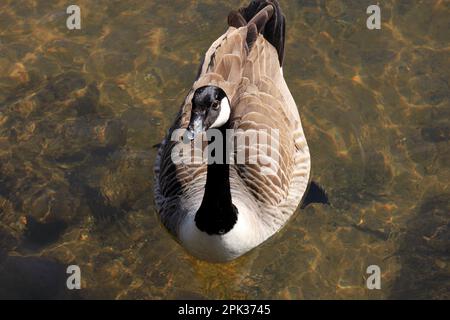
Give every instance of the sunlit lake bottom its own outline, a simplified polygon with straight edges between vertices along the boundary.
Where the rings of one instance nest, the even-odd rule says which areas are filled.
[[[248,1],[199,0],[147,1],[122,0],[74,1],[81,9],[81,30],[67,29],[67,1],[28,0],[0,2],[0,298],[87,299],[450,299],[450,32],[450,1],[385,0],[381,2],[381,30],[368,30],[366,8],[375,1],[325,0],[280,0],[287,19],[285,78],[299,109],[312,157],[312,178],[326,189],[331,205],[313,204],[297,212],[284,229],[261,246],[231,263],[213,264],[197,260],[179,246],[159,222],[153,203],[153,168],[157,144],[163,138],[193,82],[202,56],[211,43],[225,31],[228,12],[243,5]],[[81,290],[67,290],[68,265],[81,267]],[[367,289],[368,266],[377,265],[381,271],[381,289]]]

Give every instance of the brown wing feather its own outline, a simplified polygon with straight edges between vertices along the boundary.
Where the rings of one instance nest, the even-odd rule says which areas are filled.
[[[232,120],[235,129],[249,130],[274,129],[279,130],[279,150],[273,149],[267,144],[268,155],[273,154],[279,156],[278,169],[273,175],[266,175],[261,170],[261,164],[255,165],[237,165],[238,174],[258,201],[263,205],[271,205],[276,206],[285,200],[290,188],[295,167],[295,141],[291,134],[298,128],[299,118],[293,117],[290,111],[297,106],[290,106],[278,88],[283,84],[275,82],[282,77],[275,48],[260,35],[250,53],[245,64],[242,76],[245,80],[239,88],[238,93],[234,98]],[[254,146],[245,146],[247,155]]]

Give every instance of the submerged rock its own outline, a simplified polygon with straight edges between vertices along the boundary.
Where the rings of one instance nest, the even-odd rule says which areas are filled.
[[[33,257],[7,256],[0,252],[0,270],[3,270],[0,274],[0,299],[75,299],[80,297],[77,291],[68,290],[66,285],[67,275],[66,270],[67,266],[59,262],[47,258]]]

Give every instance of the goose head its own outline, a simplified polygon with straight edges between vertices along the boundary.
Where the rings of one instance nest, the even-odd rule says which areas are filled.
[[[209,129],[219,128],[226,124],[230,117],[231,109],[229,100],[224,90],[216,86],[208,85],[196,89],[192,101],[192,108],[190,122],[187,129],[188,131],[188,136],[192,139],[198,134]]]

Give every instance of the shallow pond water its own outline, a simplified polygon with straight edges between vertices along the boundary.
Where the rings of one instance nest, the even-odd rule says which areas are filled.
[[[298,212],[281,232],[248,254],[228,264],[209,264],[189,256],[159,224],[153,205],[153,167],[156,151],[152,146],[160,142],[193,81],[203,53],[225,29],[227,14],[247,1],[198,0],[194,1],[76,0],[82,11],[81,30],[67,30],[66,1],[6,0],[0,3],[0,298],[53,298],[164,299],[168,298],[327,299],[450,298],[450,87],[450,1],[385,0],[381,3],[382,30],[368,30],[366,8],[374,1],[326,0],[280,0],[288,20],[285,77],[298,106],[312,155],[312,177],[326,189],[332,206],[312,205]],[[79,265],[82,271],[82,290],[68,291],[65,287],[67,265]],[[382,290],[367,290],[367,266],[378,265],[382,272]]]

